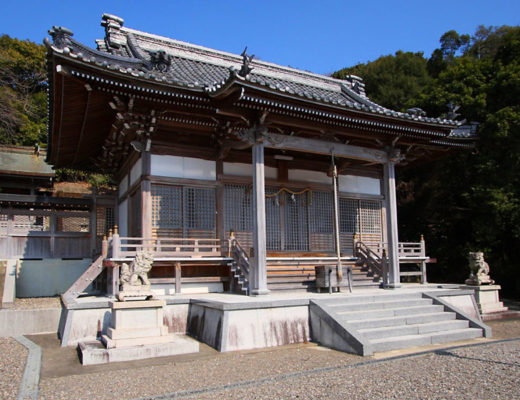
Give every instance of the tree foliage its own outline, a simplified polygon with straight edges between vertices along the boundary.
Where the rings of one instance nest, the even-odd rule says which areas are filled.
[[[397,110],[405,110],[415,105],[411,102],[431,80],[427,70],[427,60],[423,57],[423,53],[415,53],[398,51],[393,55],[383,56],[372,62],[364,64],[359,64],[353,67],[345,68],[334,73],[333,76],[337,78],[342,79],[351,74],[359,76],[363,78],[366,86],[366,90],[372,100],[386,107]]]
[[[478,137],[474,152],[457,152],[438,161],[402,171],[400,186],[402,203],[400,209],[401,234],[416,236],[423,231],[428,240],[430,253],[434,252],[439,261],[437,266],[430,269],[437,280],[442,279],[461,282],[467,273],[467,262],[465,258],[468,251],[483,250],[491,267],[493,276],[502,286],[506,295],[517,296],[520,291],[520,192],[520,85],[520,27],[485,28],[480,27],[465,50],[445,64],[443,68],[415,99],[416,103],[431,115],[440,115],[446,108],[446,104],[450,101],[461,106],[459,111],[467,120],[480,122]]]
[[[36,44],[28,40],[20,40],[4,35],[0,37],[0,143],[8,144],[31,145],[38,143],[46,142],[46,113],[45,50],[44,46]]]

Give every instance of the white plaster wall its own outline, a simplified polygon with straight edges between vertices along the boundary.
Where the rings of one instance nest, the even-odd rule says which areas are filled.
[[[118,216],[118,220],[119,234],[122,236],[128,236],[128,226],[127,222],[128,214],[128,200],[125,200],[119,204]]]
[[[331,178],[327,176],[325,172],[306,170],[296,169],[290,169],[288,172],[288,177],[289,181],[295,181],[310,182],[326,184],[331,183]]]
[[[151,155],[151,175],[176,178],[211,180],[216,180],[216,162],[208,160],[186,157],[163,155]]]
[[[118,195],[119,193],[119,198],[127,191],[128,187],[128,175],[125,175],[119,184]]]
[[[252,165],[244,163],[229,163],[225,162],[223,165],[223,171],[224,175],[237,176],[243,176],[252,177]],[[268,179],[277,179],[277,168],[265,166],[264,170],[265,178]]]
[[[380,179],[360,176],[350,175],[340,175],[338,178],[338,187],[340,192],[344,192],[364,194],[375,195],[381,195],[381,190]]]
[[[130,174],[130,185],[132,185],[139,179],[142,174],[142,165],[141,158],[139,158],[136,162],[131,169]]]

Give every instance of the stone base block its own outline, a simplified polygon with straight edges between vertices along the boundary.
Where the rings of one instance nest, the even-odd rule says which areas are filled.
[[[147,337],[158,336],[163,336],[168,334],[168,326],[160,326],[162,327],[144,328],[137,328],[117,329],[110,327],[107,330],[107,336],[111,339],[115,340],[126,339],[130,339]]]
[[[102,341],[108,349],[115,348],[119,348],[136,346],[141,345],[149,345],[174,342],[172,341],[176,340],[174,335],[157,336],[143,337],[139,337],[123,339],[112,339],[106,335],[102,335],[101,338]]]
[[[189,337],[177,335],[173,335],[174,340],[168,343],[159,343],[117,348],[105,348],[100,341],[87,341],[78,343],[78,347],[80,354],[82,364],[87,365],[102,364],[112,362],[130,361],[149,358],[170,356],[182,354],[199,352],[199,343]]]
[[[499,285],[483,285],[477,286],[465,285],[460,287],[463,289],[469,289],[473,290],[475,295],[475,299],[478,305],[480,313],[485,316],[485,315],[495,313],[504,312],[508,310],[508,308],[504,307],[503,303],[499,301],[499,291],[502,287]]]

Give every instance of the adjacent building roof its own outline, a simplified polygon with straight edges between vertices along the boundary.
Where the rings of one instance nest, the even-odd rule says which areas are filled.
[[[38,148],[17,146],[0,146],[0,174],[3,175],[45,178],[51,178],[55,176],[55,174],[51,166],[45,162],[46,151]]]

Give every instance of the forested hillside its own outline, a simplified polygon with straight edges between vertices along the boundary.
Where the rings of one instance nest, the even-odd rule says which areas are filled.
[[[13,39],[4,34],[0,39],[0,143],[7,144],[33,145],[37,142],[42,143],[46,141],[47,130],[46,125],[47,101],[46,92],[45,47],[26,40]]]
[[[480,27],[473,35],[461,34],[451,30],[440,37],[440,46],[428,59],[420,53],[398,52],[394,55],[384,56],[372,62],[337,71],[334,75],[340,78],[348,74],[355,74],[364,78],[368,95],[375,101],[385,106],[403,111],[411,107],[419,107],[426,111],[428,116],[440,116],[448,112],[448,103],[459,105],[459,119],[479,122],[478,139],[474,151],[457,151],[437,161],[399,169],[399,219],[401,240],[416,240],[422,232],[425,236],[429,254],[438,259],[438,263],[428,268],[433,281],[462,282],[468,273],[466,257],[469,251],[482,250],[491,268],[491,274],[503,287],[503,295],[520,297],[520,27]]]
[[[483,250],[491,267],[491,274],[503,287],[506,296],[520,297],[520,27],[488,27],[481,27],[472,35],[449,31],[440,38],[440,47],[427,58],[424,54],[398,51],[393,55],[383,56],[372,62],[358,65],[335,72],[334,77],[342,78],[348,74],[359,75],[364,79],[367,93],[371,99],[387,107],[403,111],[412,107],[420,107],[431,117],[446,115],[448,102],[460,106],[457,112],[461,118],[480,123],[475,151],[456,151],[439,160],[400,169],[398,186],[400,235],[401,240],[417,240],[421,233],[425,235],[429,254],[439,262],[429,267],[431,281],[463,282],[468,272],[466,255],[471,250]],[[46,140],[45,46],[4,36],[0,37],[0,143],[31,145],[37,142],[44,144]],[[90,177],[70,171],[62,171],[60,176],[75,179]]]

